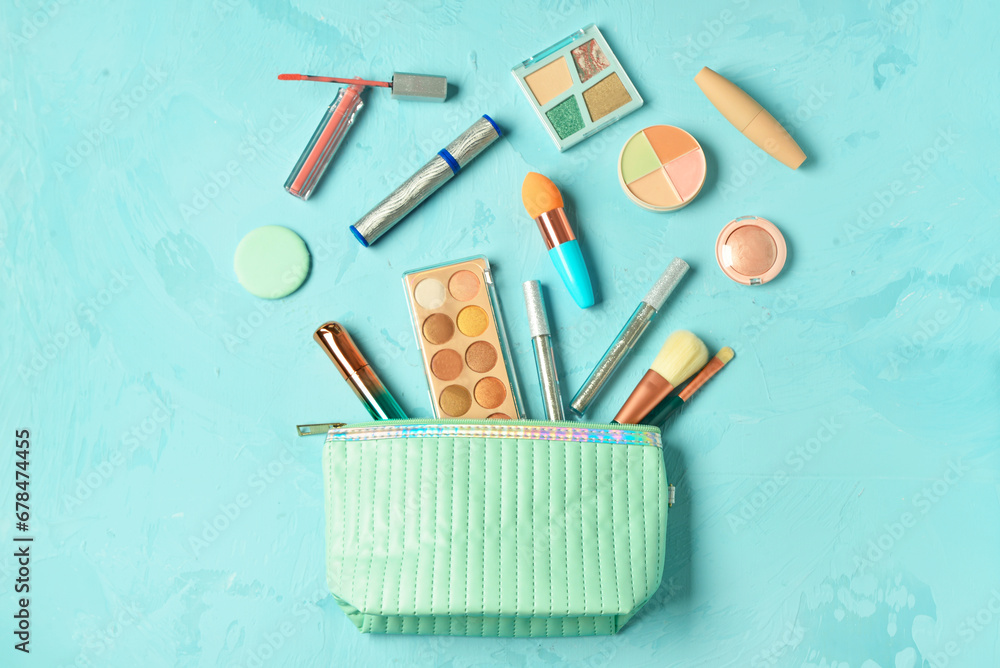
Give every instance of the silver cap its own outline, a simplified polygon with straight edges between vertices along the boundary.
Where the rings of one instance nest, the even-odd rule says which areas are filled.
[[[430,101],[443,102],[447,97],[447,77],[439,76],[414,74],[397,72],[393,75],[391,83],[391,98],[402,98],[421,101]]]
[[[534,280],[523,282],[523,288],[524,296],[527,313],[530,332],[532,338],[540,336],[551,336],[550,330],[544,302],[541,294],[539,281]]]
[[[683,277],[687,273],[689,266],[684,260],[675,257],[647,294],[643,301],[651,306],[658,311],[662,306]]]

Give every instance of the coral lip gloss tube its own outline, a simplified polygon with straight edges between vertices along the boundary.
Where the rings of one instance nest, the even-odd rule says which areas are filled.
[[[285,188],[289,193],[307,201],[325,171],[363,106],[361,94],[366,86],[359,84],[353,84],[340,89],[315,131],[306,147],[285,183]]]
[[[313,337],[323,349],[373,418],[377,420],[392,419],[406,419],[406,415],[375,373],[346,330],[338,322],[328,322],[315,331]]]

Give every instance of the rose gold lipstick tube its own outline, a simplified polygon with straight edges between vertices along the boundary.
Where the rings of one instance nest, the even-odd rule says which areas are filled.
[[[334,364],[373,418],[378,420],[389,419],[406,419],[406,415],[392,396],[379,379],[346,330],[338,322],[328,322],[315,331],[313,337]]]

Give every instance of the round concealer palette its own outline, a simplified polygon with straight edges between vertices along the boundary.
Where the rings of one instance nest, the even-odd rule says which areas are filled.
[[[520,415],[516,394],[512,387],[512,376],[501,338],[502,325],[498,327],[497,316],[490,293],[489,265],[485,258],[473,258],[462,262],[406,273],[404,277],[410,309],[428,380],[435,417],[471,419],[517,419]]]
[[[700,145],[692,135],[677,127],[665,125],[657,125],[648,127],[636,133],[626,142],[619,157],[618,172],[620,183],[627,196],[638,205],[653,211],[672,211],[687,205],[699,194],[705,181],[707,170],[705,155]]]

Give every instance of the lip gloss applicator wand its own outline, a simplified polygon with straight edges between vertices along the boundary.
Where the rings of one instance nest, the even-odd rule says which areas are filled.
[[[404,99],[422,101],[444,102],[447,97],[447,78],[442,76],[402,73],[393,73],[391,81],[379,81],[298,74],[278,74],[278,80],[293,81],[306,81],[347,84],[359,84],[365,86],[390,89],[392,99]]]

